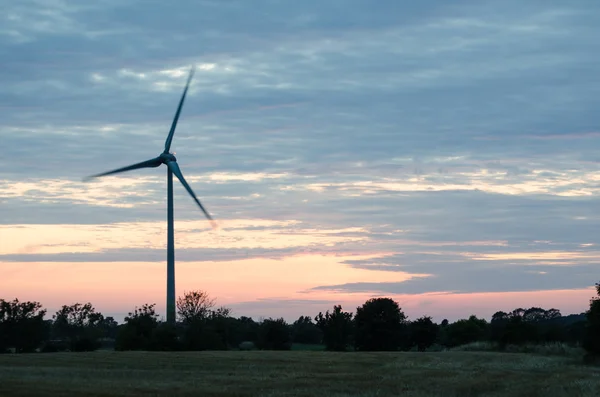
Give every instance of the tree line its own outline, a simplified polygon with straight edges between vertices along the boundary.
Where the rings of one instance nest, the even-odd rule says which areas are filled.
[[[344,311],[340,304],[323,313],[319,312],[315,317],[301,316],[290,325],[282,318],[269,318],[256,321],[249,317],[233,317],[228,307],[216,307],[216,301],[203,291],[186,292],[177,299],[177,324],[170,324],[160,320],[153,304],[145,304],[136,308],[126,316],[122,325],[98,312],[91,303],[66,305],[46,320],[47,310],[38,302],[0,299],[0,353],[17,352],[91,351],[101,348],[113,348],[117,350],[148,350],[152,351],[252,349],[275,350],[290,350],[293,344],[320,345],[331,351],[435,351],[481,341],[493,342],[500,351],[510,345],[539,344],[557,342],[583,347],[590,356],[600,357],[600,282],[596,286],[597,295],[591,299],[589,309],[585,313],[563,316],[559,310],[535,307],[495,312],[490,321],[473,316],[450,323],[447,319],[437,324],[428,315],[410,321],[395,300],[385,297],[369,299],[353,312]]]

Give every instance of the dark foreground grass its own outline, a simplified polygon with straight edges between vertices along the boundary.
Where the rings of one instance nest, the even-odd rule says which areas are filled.
[[[98,351],[91,353],[71,353],[12,355],[0,355],[0,396],[206,396],[416,396],[543,396],[600,397],[600,369],[582,366],[572,358],[503,353],[468,352],[414,353],[340,353],[305,351],[277,352],[251,351],[163,353]]]

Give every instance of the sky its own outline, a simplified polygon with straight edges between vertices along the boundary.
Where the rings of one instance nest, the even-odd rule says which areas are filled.
[[[454,320],[475,314],[489,319],[495,311],[535,306],[560,309],[564,314],[585,312],[600,276],[600,74],[600,4],[595,0],[548,1],[408,0],[303,0],[182,0],[174,4],[152,0],[19,0],[0,0],[0,140],[0,298],[41,301],[51,316],[61,305],[92,301],[97,310],[120,320],[136,306],[152,302],[164,316],[166,293],[166,167],[144,169],[83,183],[83,177],[156,157],[161,152],[191,65],[197,68],[171,147],[188,182],[220,226],[214,230],[180,184],[175,185],[176,292],[203,289],[238,316],[295,318],[332,309],[337,303],[350,312],[371,297],[392,297],[411,320],[423,315]]]

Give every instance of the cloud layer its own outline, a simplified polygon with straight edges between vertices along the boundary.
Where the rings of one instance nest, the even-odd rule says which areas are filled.
[[[104,0],[88,4],[65,0],[28,0],[7,4],[0,18],[0,85],[0,131],[3,153],[0,157],[0,266],[12,269],[20,263],[164,262],[165,168],[148,169],[83,184],[82,177],[155,157],[161,151],[191,63],[198,68],[172,144],[182,171],[206,207],[221,223],[221,229],[212,232],[181,185],[175,186],[177,262],[241,261],[249,258],[288,261],[299,255],[369,256],[342,262],[349,269],[359,269],[364,280],[332,279],[277,298],[258,289],[238,307],[292,304],[301,292],[309,305],[328,304],[335,298],[313,298],[324,290],[345,299],[350,294],[384,294],[465,293],[543,291],[588,288],[596,281],[599,265],[600,132],[597,37],[600,32],[600,5],[591,0],[580,0],[558,5],[547,1],[513,2],[381,1],[377,9],[365,0],[293,3],[270,1],[182,1],[175,8],[162,1]],[[368,276],[386,271],[394,282]],[[25,283],[17,275],[0,283]]]

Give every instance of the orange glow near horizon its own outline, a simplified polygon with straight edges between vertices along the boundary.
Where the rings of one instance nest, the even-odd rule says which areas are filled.
[[[497,310],[507,311],[520,307],[540,306],[546,308],[555,307],[567,314],[585,311],[590,298],[594,295],[593,288],[573,290],[491,293],[404,295],[400,294],[346,293],[323,291],[305,292],[315,286],[359,282],[401,282],[415,276],[404,273],[366,270],[351,268],[341,262],[351,257],[316,255],[297,255],[279,260],[260,258],[219,262],[180,262],[176,264],[177,296],[188,290],[202,289],[217,299],[217,305],[233,306],[235,316],[245,315],[257,317],[282,316],[291,322],[300,315],[315,315],[320,311],[331,310],[334,304],[341,304],[345,311],[353,311],[366,300],[375,296],[387,296],[396,299],[407,315],[412,319],[428,314],[439,321],[444,318],[455,319],[474,314],[488,318]],[[47,308],[49,317],[62,305],[90,301],[103,313],[120,317],[142,303],[155,303],[159,313],[163,314],[166,289],[165,267],[164,263],[129,263],[107,262],[73,263],[29,263],[1,262],[5,276],[0,282],[3,299],[38,300]],[[370,256],[353,256],[352,259],[368,259]]]
[[[199,289],[206,290],[222,304],[283,297],[287,299],[320,299],[328,293],[306,293],[300,292],[319,285],[362,281],[366,279],[373,282],[390,281],[403,281],[415,276],[399,272],[369,271],[348,267],[341,262],[348,259],[366,259],[370,256],[352,256],[298,255],[279,260],[274,259],[256,258],[232,261],[209,262],[177,262],[176,267],[176,282],[179,296],[185,290]],[[47,262],[35,263],[0,262],[7,275],[0,283],[0,289],[4,295],[39,300],[48,306],[62,305],[75,300],[88,300],[107,307],[131,307],[148,302],[156,302],[158,307],[162,306],[166,290],[165,267],[163,263],[122,262],[52,263]]]
[[[416,295],[363,293],[311,290],[315,287],[360,282],[402,282],[415,277],[427,277],[431,275],[355,268],[343,263],[348,260],[368,260],[398,253],[404,247],[427,247],[428,253],[433,247],[450,245],[505,246],[504,241],[442,242],[418,242],[403,238],[404,230],[397,230],[397,249],[393,252],[370,252],[363,250],[362,244],[369,241],[369,231],[359,227],[319,230],[302,227],[296,220],[278,221],[254,219],[223,220],[220,230],[213,231],[204,220],[176,222],[176,291],[180,296],[184,291],[202,289],[217,299],[217,304],[233,307],[235,316],[271,317],[282,316],[291,322],[300,315],[315,315],[320,311],[331,310],[334,304],[341,304],[344,310],[352,311],[373,296],[388,296],[397,300],[410,319],[428,314],[438,321],[444,318],[455,319],[474,314],[488,318],[496,311],[535,306],[547,308],[556,307],[565,314],[585,312],[594,289],[498,293],[441,294],[420,294]],[[97,262],[92,259],[87,262],[22,262],[0,261],[3,277],[0,281],[0,299],[39,300],[49,311],[49,317],[62,305],[78,302],[92,302],[98,310],[121,321],[127,312],[144,303],[155,303],[160,314],[164,313],[166,289],[166,265],[163,261]],[[167,225],[159,221],[119,223],[100,225],[0,225],[0,255],[78,253],[88,253],[97,258],[103,251],[127,248],[164,250]],[[177,249],[292,249],[295,253],[275,259],[256,257],[218,261],[183,261],[177,259]],[[508,253],[488,254],[465,252],[458,253],[467,261],[523,260],[537,263],[554,261],[564,265],[569,260],[598,257],[597,251],[548,251],[530,253]],[[335,252],[335,246],[341,242],[357,247],[352,253]],[[297,253],[303,249],[314,252]]]

